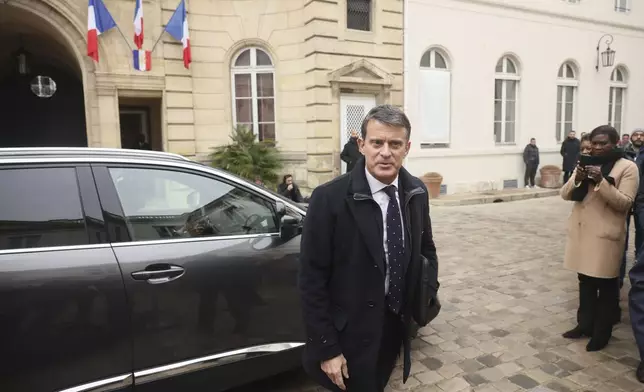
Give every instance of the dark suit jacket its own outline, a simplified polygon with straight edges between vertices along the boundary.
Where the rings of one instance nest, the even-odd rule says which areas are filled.
[[[341,159],[347,164],[346,171],[351,172],[355,166],[355,165],[362,155],[359,149],[358,143],[356,138],[350,138],[343,148],[341,155]]]
[[[641,360],[644,360],[644,252],[641,252],[637,262],[630,271],[631,288],[629,296],[630,315],[633,331],[640,355]]]
[[[373,200],[365,173],[365,161],[362,157],[352,171],[316,188],[312,195],[304,224],[301,245],[299,282],[307,340],[304,356],[305,369],[315,378],[319,376],[325,377],[319,370],[320,362],[343,354],[347,360],[349,369],[375,369],[378,356],[385,310],[384,282],[386,265],[383,244],[383,226],[380,206]],[[405,248],[408,253],[406,269],[405,300],[401,316],[404,326],[404,379],[408,378],[410,367],[411,306],[417,287],[421,254],[437,265],[437,257],[432,235],[427,189],[420,180],[412,176],[403,168],[399,175],[400,200],[405,222]]]
[[[572,172],[577,164],[577,161],[580,154],[580,142],[578,138],[571,139],[567,137],[561,144],[560,153],[563,158],[562,167],[563,172]]]

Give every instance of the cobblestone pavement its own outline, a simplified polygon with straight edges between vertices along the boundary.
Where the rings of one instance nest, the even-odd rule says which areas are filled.
[[[402,384],[402,371],[399,367],[393,374],[389,391],[446,392],[468,391],[487,392],[510,392],[527,390],[537,392],[599,392],[644,391],[644,386],[634,379],[634,370],[639,360],[630,327],[626,301],[628,286],[622,292],[623,322],[615,327],[612,342],[601,353],[587,353],[584,348],[588,340],[572,341],[560,337],[561,333],[573,327],[577,303],[577,275],[561,268],[565,238],[565,224],[571,205],[555,197],[516,202],[458,207],[432,207],[432,216],[437,246],[439,250],[442,312],[431,325],[420,330],[418,339],[414,340],[412,375],[406,384]],[[261,384],[259,391],[316,391],[300,372]]]

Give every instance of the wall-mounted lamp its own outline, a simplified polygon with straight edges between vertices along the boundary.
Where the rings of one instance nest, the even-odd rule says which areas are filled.
[[[599,39],[596,50],[597,51],[596,68],[597,72],[599,70],[600,52],[600,45],[602,40],[606,37],[608,37],[606,40],[606,50],[603,52],[601,52],[601,59],[603,67],[609,67],[613,66],[614,62],[615,54],[616,52],[610,48],[610,45],[613,41],[613,36],[609,34],[605,34]]]
[[[16,63],[16,69],[20,76],[25,76],[30,73],[31,61],[31,55],[25,48],[23,37],[19,35],[20,46],[18,50],[13,53],[14,58]]]
[[[20,47],[20,49],[14,53],[17,65],[17,69],[18,73],[22,76],[29,74],[29,64],[30,54],[23,48],[25,47]]]

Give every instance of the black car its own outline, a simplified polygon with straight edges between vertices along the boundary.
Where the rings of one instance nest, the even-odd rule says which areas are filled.
[[[54,148],[0,149],[0,392],[173,391],[220,391],[298,367],[304,336],[296,285],[301,228],[305,211],[265,189],[223,172],[173,154],[135,150]]]

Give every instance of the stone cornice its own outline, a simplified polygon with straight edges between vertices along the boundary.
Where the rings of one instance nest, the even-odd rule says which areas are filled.
[[[391,86],[393,78],[390,74],[365,59],[361,59],[341,68],[329,73],[327,78],[331,84],[364,85]],[[373,75],[372,77],[357,76],[353,74],[361,70],[365,71],[366,74]]]
[[[560,19],[571,20],[579,22],[588,23],[595,25],[602,25],[620,29],[631,30],[640,32],[644,32],[644,26],[641,27],[636,25],[596,19],[595,18],[583,17],[556,12],[538,9],[526,6],[513,4],[506,2],[502,4],[497,2],[486,0],[455,0],[464,3],[471,3],[493,7],[519,11],[544,16]]]
[[[156,91],[163,91],[165,88],[165,77],[156,75],[146,75],[142,74],[138,75],[96,72],[95,74],[97,90],[115,88],[119,90],[133,90]]]

